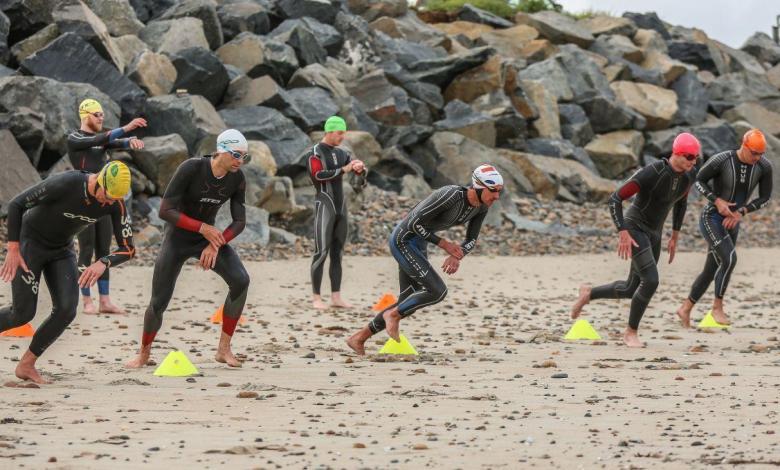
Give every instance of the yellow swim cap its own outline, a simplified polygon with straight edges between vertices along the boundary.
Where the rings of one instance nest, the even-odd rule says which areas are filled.
[[[86,99],[80,103],[79,108],[79,117],[83,120],[86,116],[90,114],[99,112],[103,112],[102,106],[96,100],[92,99]]]
[[[127,165],[119,161],[111,161],[103,167],[98,174],[97,181],[98,185],[103,188],[108,196],[113,199],[120,199],[125,197],[129,191],[131,186],[131,173]]]

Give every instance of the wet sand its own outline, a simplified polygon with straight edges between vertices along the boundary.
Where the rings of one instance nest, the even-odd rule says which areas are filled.
[[[702,253],[681,253],[671,266],[662,261],[661,284],[639,330],[648,347],[632,351],[620,343],[630,301],[599,301],[585,307],[584,315],[602,335],[603,341],[562,342],[571,321],[567,315],[581,282],[602,283],[625,277],[629,265],[614,255],[466,258],[459,273],[447,279],[450,294],[445,302],[403,321],[401,330],[421,354],[414,358],[376,355],[387,335],[379,335],[368,342],[369,357],[359,358],[349,352],[342,340],[374,316],[369,307],[384,292],[397,290],[396,264],[389,258],[345,258],[344,296],[359,306],[353,310],[316,312],[309,308],[308,259],[247,264],[252,280],[244,324],[234,338],[234,351],[247,357],[243,369],[230,369],[213,361],[220,327],[207,321],[227,292],[217,275],[185,267],[151,356],[159,363],[171,349],[182,349],[203,374],[189,378],[154,377],[154,366],[135,372],[122,367],[135,354],[151,285],[152,267],[125,266],[112,271],[113,299],[130,310],[129,316],[80,316],[39,361],[40,369],[55,383],[37,388],[14,388],[13,368],[30,339],[0,339],[0,453],[0,467],[7,468],[253,468],[530,468],[651,468],[700,468],[748,463],[780,463],[780,249],[741,249],[726,304],[735,325],[730,331],[681,330],[673,314],[704,262]],[[43,287],[35,327],[45,319],[50,303]],[[698,322],[711,302],[712,288],[692,315]],[[10,302],[10,286],[2,285],[0,303]]]

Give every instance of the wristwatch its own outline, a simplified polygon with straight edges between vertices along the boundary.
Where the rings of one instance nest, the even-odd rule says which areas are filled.
[[[111,261],[109,257],[108,256],[104,256],[104,257],[99,258],[99,261],[106,265],[107,268],[110,267],[111,263]]]

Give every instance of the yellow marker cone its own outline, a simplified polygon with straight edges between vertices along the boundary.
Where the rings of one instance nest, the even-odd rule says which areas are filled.
[[[217,324],[221,324],[223,320],[223,306],[220,306],[210,318],[211,323]],[[245,316],[241,315],[238,322],[241,326],[242,325],[246,324]]]
[[[418,355],[418,353],[414,347],[410,344],[408,340],[405,336],[401,334],[400,337],[401,342],[396,342],[394,339],[390,338],[384,345],[379,352],[381,354],[388,354],[411,355]]]
[[[175,351],[171,351],[154,372],[154,376],[180,377],[184,377],[197,374],[199,373],[198,369],[194,366],[182,351],[179,350]]]
[[[727,329],[731,325],[721,324],[716,321],[712,315],[712,310],[710,310],[699,323],[698,326],[700,328],[714,328]]]
[[[5,331],[0,334],[0,336],[9,337],[31,337],[34,335],[35,331],[31,324],[27,322],[27,324],[14,328]]]
[[[372,306],[372,310],[379,312],[396,303],[398,299],[391,293],[386,293]]]
[[[591,340],[598,340],[602,339],[601,337],[588,321],[584,319],[578,319],[572,326],[564,338],[567,340],[578,340],[582,339]]]

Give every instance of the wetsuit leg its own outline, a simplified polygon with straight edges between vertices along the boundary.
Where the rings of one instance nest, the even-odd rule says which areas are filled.
[[[703,295],[713,280],[716,280],[716,297],[722,298],[733,270],[736,263],[736,253],[734,249],[740,226],[727,231],[723,225],[723,217],[712,207],[707,207],[702,213],[700,220],[700,230],[708,245],[708,253],[704,268],[692,285],[689,295],[691,302],[696,303]]]
[[[716,260],[718,261],[719,267],[715,274],[715,297],[719,299],[723,299],[730,280],[731,275],[737,263],[737,256],[735,247],[739,226],[731,230],[727,231],[727,234],[718,245],[713,247]]]
[[[376,315],[374,319],[369,324],[369,328],[374,334],[384,330],[386,326],[383,315],[387,311],[397,307],[401,303],[402,303],[411,295],[418,290],[422,290],[422,286],[419,286],[399,265],[399,295],[395,303],[387,307]]]
[[[629,318],[629,326],[636,330],[646,308],[659,283],[658,274],[656,263],[660,253],[660,235],[651,234],[635,229],[629,229],[630,234],[639,246],[632,248],[632,262],[628,279],[624,281],[618,281],[602,286],[594,287],[591,292],[591,300],[606,298],[632,298],[631,308]]]
[[[80,232],[77,235],[79,247],[78,262],[79,271],[85,270],[89,265],[91,265],[94,258],[95,250],[97,223],[89,225]],[[91,290],[88,286],[87,288],[81,288],[81,294],[86,297],[91,295]]]
[[[231,336],[233,335],[236,325],[239,320],[243,310],[247,296],[250,279],[246,270],[239,257],[232,247],[226,245],[220,248],[213,270],[227,283],[229,290],[223,308],[223,316],[222,331]]]
[[[144,316],[144,326],[142,340],[142,345],[150,344],[162,325],[162,318],[172,296],[178,276],[184,263],[189,257],[194,255],[195,248],[186,250],[172,237],[167,235],[162,245],[154,267],[151,299]]]
[[[29,348],[32,353],[40,357],[47,348],[56,341],[75,318],[77,312],[79,297],[79,291],[78,284],[79,272],[75,253],[69,250],[64,250],[57,258],[47,263],[42,271],[52,299],[52,310],[50,315],[38,328],[33,337]]]
[[[45,265],[49,260],[50,253],[48,249],[29,239],[22,238],[21,245],[21,254],[31,272],[25,272],[19,268],[12,282],[12,305],[0,308],[0,332],[21,326],[31,321],[36,314],[38,294],[40,285],[40,277]]]
[[[333,226],[335,221],[335,214],[331,206],[326,202],[318,200],[315,203],[315,226],[314,230],[315,246],[315,252],[312,259],[311,272],[313,294],[319,295],[320,291],[323,272],[324,263],[328,254],[332,237]]]
[[[330,260],[329,273],[331,284],[331,292],[340,292],[342,276],[342,263],[343,249],[346,243],[348,232],[348,217],[343,214],[336,216],[332,232],[332,239],[330,244],[329,253]]]
[[[113,229],[110,216],[99,218],[95,225],[95,243],[94,247],[95,261],[103,257],[109,255],[111,248],[111,242],[113,235]],[[97,282],[100,295],[109,295],[109,275],[110,269],[106,269]]]

